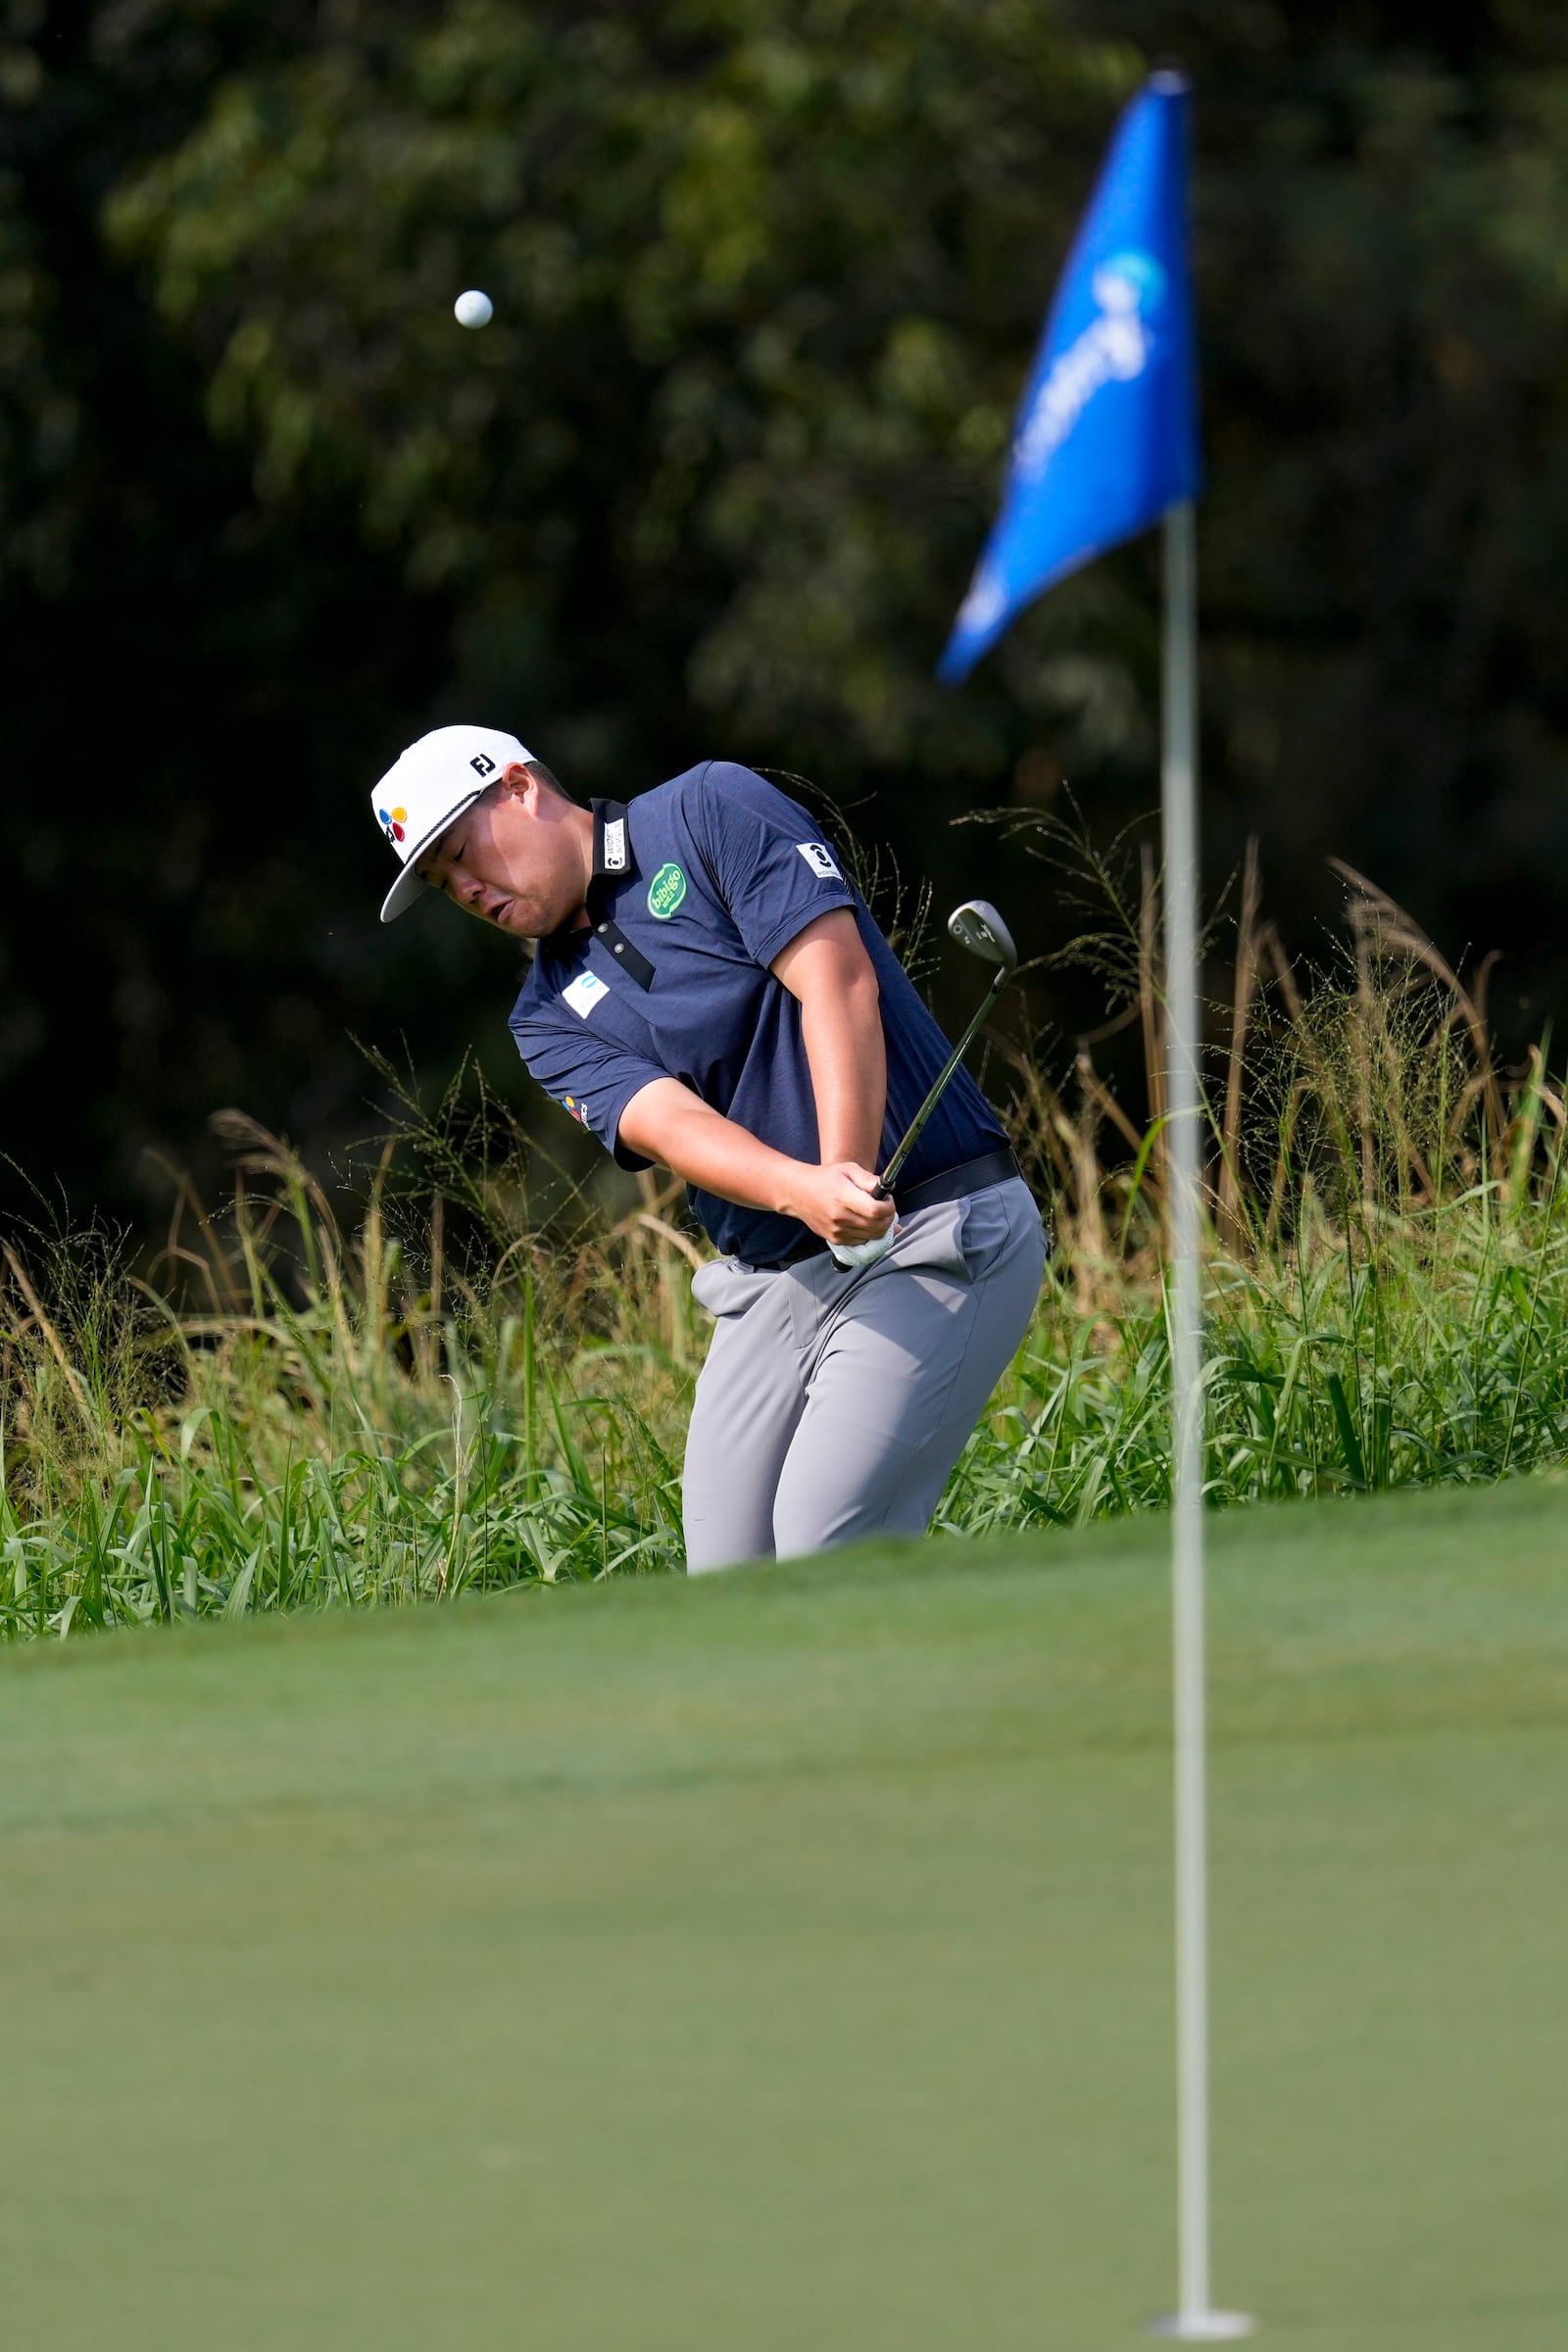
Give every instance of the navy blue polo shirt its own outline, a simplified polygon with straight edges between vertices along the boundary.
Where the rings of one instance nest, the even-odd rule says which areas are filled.
[[[878,980],[889,1071],[880,1164],[885,1164],[951,1050],[818,827],[804,808],[744,765],[710,760],[625,805],[595,801],[595,871],[588,898],[589,926],[543,939],[509,1024],[531,1075],[631,1170],[650,1164],[619,1141],[619,1120],[628,1102],[653,1080],[671,1076],[760,1139],[792,1157],[815,1163],[820,1156],[815,1107],[799,1003],[767,967],[814,919],[833,908],[852,908]],[[900,1181],[912,1185],[1005,1145],[1005,1134],[971,1076],[960,1068],[923,1132]],[[719,1250],[760,1264],[782,1258],[808,1231],[797,1219],[738,1205],[691,1186],[691,1207]]]

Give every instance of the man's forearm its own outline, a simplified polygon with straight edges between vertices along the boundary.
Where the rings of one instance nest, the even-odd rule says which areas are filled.
[[[812,1083],[822,1162],[853,1160],[877,1168],[886,1107],[886,1053],[879,999],[873,976],[847,992],[815,992],[802,1001],[802,1032]]]
[[[835,909],[815,920],[774,959],[771,969],[801,1004],[802,1034],[813,1089],[821,1162],[853,1161],[877,1168],[886,1108],[886,1051],[877,979],[851,909]]]
[[[798,1218],[831,1242],[859,1243],[884,1233],[893,1215],[891,1204],[870,1193],[873,1171],[857,1163],[810,1164],[782,1153],[702,1102],[691,1090],[672,1078],[654,1080],[631,1099],[620,1115],[618,1135],[632,1150],[665,1165],[700,1189],[740,1204]]]
[[[653,1082],[633,1098],[620,1118],[620,1136],[632,1149],[662,1162],[691,1184],[742,1205],[794,1215],[789,1200],[800,1164],[707,1104],[680,1081],[666,1079]]]

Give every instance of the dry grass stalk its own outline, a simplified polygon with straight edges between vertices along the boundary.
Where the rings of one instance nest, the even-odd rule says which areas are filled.
[[[1257,930],[1261,892],[1256,836],[1248,841],[1244,867],[1235,967],[1216,1216],[1217,1236],[1221,1248],[1234,1256],[1245,1247],[1246,1233],[1241,1208],[1241,1151],[1244,1076],[1249,1022],[1258,974]]]
[[[12,1279],[26,1304],[32,1321],[64,1376],[71,1394],[89,1428],[96,1427],[97,1420],[80,1376],[68,1354],[53,1321],[47,1313],[10,1243],[3,1245],[3,1254]]]

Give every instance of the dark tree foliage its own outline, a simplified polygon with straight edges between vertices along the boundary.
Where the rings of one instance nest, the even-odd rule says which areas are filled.
[[[0,923],[0,1146],[29,1173],[122,1209],[151,1200],[147,1147],[188,1157],[213,1107],[232,1101],[324,1149],[370,1122],[357,1035],[437,1076],[475,1039],[508,1082],[509,950],[435,906],[383,933],[374,916],[388,862],[368,819],[368,786],[412,733],[458,713],[513,725],[579,790],[630,793],[713,750],[807,773],[945,894],[985,887],[1038,950],[1064,932],[1042,872],[953,818],[977,805],[1062,807],[1063,778],[1103,834],[1154,803],[1157,572],[1149,543],[1123,550],[1047,598],[957,696],[931,672],[989,518],[1023,368],[1116,110],[1153,64],[1179,59],[1197,81],[1197,220],[1209,488],[1202,514],[1205,787],[1211,886],[1256,831],[1275,906],[1299,945],[1335,906],[1329,854],[1365,867],[1448,944],[1505,949],[1504,1015],[1533,1031],[1568,992],[1568,648],[1557,586],[1568,501],[1568,18],[1543,0],[1448,12],[1270,0],[643,0],[126,1],[96,7],[0,0],[0,580],[8,660],[6,771],[16,882]],[[1064,982],[1037,985],[1033,1013],[1068,1031],[1090,1012]],[[450,303],[470,282],[495,296],[495,324],[466,336]]]

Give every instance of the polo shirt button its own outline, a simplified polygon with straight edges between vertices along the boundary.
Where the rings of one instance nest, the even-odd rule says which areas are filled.
[[[624,952],[624,943],[615,943],[613,947],[613,953],[617,956],[621,956]]]

